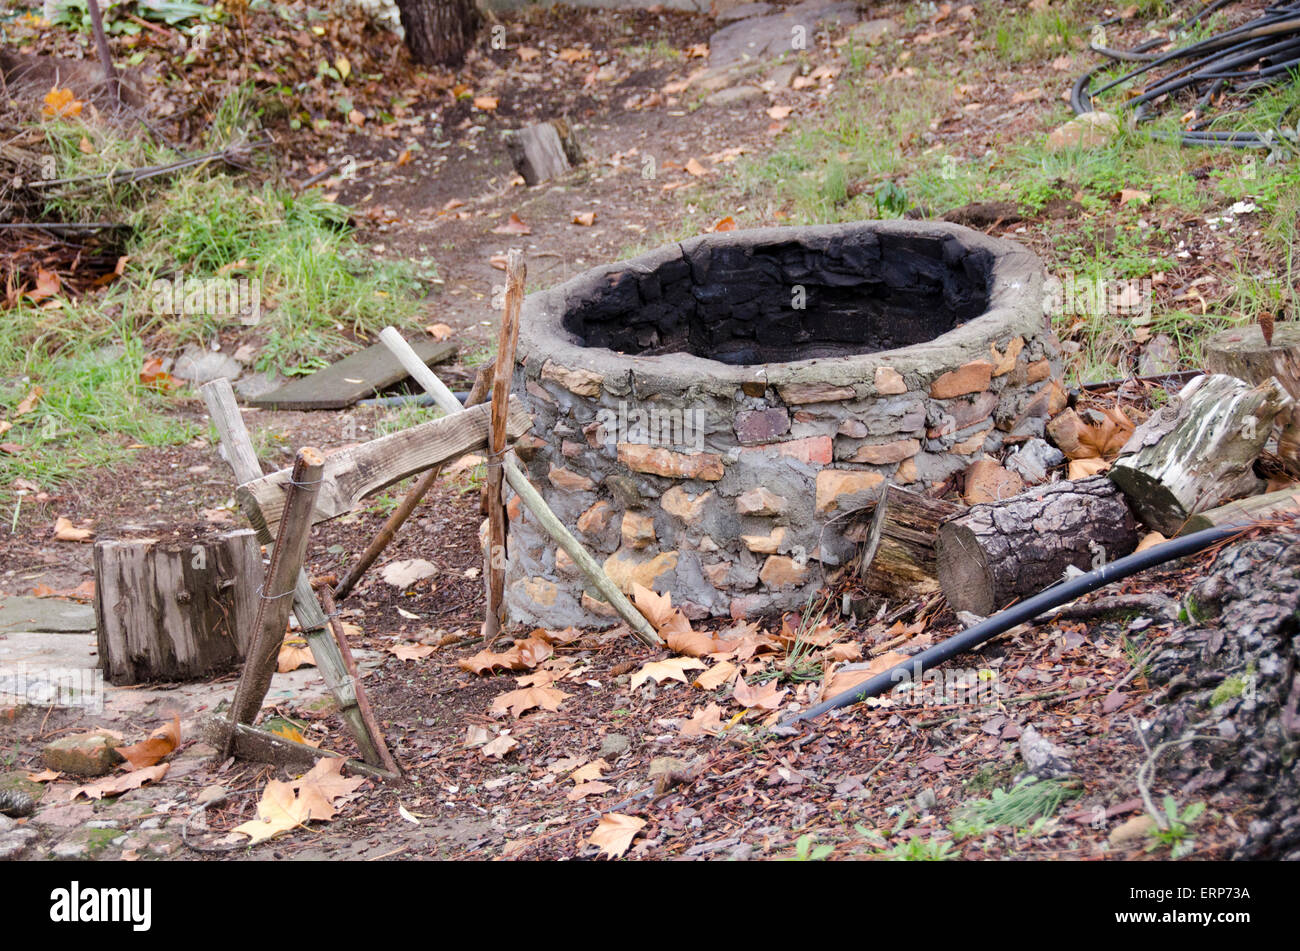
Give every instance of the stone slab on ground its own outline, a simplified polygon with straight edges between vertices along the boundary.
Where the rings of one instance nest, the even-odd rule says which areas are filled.
[[[94,606],[50,598],[39,598],[27,596],[9,596],[0,603],[0,633],[23,632],[43,632],[66,633],[94,632],[95,628]]]
[[[269,409],[296,410],[324,410],[345,408],[407,377],[407,372],[383,343],[377,343],[311,375],[293,380],[273,391],[249,398],[247,402],[251,405]],[[458,347],[453,343],[436,341],[424,335],[409,343],[425,365],[432,365],[455,356]]]
[[[187,381],[197,386],[221,378],[235,380],[243,373],[244,367],[230,355],[195,345],[189,345],[176,360],[170,372],[173,376]]]
[[[709,40],[710,51],[709,62],[711,67],[725,66],[748,59],[774,58],[784,53],[798,52],[792,44],[796,36],[795,27],[802,27],[802,36],[807,48],[811,48],[812,35],[818,28],[836,21],[842,24],[855,24],[860,18],[856,4],[821,0],[810,0],[779,13],[766,16],[750,17],[733,22],[714,33]]]

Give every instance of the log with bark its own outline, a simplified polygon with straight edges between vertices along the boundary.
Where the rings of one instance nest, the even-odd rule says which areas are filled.
[[[204,679],[236,667],[245,656],[257,607],[256,593],[264,575],[259,544],[253,530],[229,531],[211,539],[131,539],[99,541],[94,547],[95,601],[98,653],[109,684],[126,685],[158,681],[175,682]]]
[[[984,617],[1018,599],[1033,595],[1062,579],[1070,568],[1088,571],[1132,552],[1139,541],[1135,520],[1121,492],[1103,475],[1080,480],[1059,482],[1000,501],[976,505],[940,526],[936,543],[938,580],[952,610],[965,611]]]
[[[1293,399],[1300,401],[1300,322],[1276,323],[1271,340],[1266,341],[1260,325],[1225,330],[1213,336],[1204,346],[1206,369],[1212,373],[1231,375],[1252,384],[1261,384],[1271,377],[1276,379]],[[1278,421],[1282,428],[1278,441],[1278,456],[1290,472],[1300,475],[1300,413],[1295,406],[1279,414]]]
[[[1276,522],[1294,519],[1300,515],[1300,487],[1293,487],[1246,498],[1192,515],[1184,525],[1181,534],[1187,534],[1206,529],[1235,524],[1248,524],[1256,522]]]
[[[906,490],[892,484],[885,487],[867,530],[857,570],[868,590],[893,598],[911,598],[939,591],[935,543],[940,523],[962,511],[960,505]]]
[[[1189,516],[1237,497],[1254,494],[1263,486],[1252,468],[1269,438],[1276,416],[1295,402],[1273,376],[1256,386],[1232,376],[1217,374],[1196,378],[1133,433],[1108,475],[1125,493],[1139,518],[1149,527],[1167,536],[1177,535]]]
[[[460,66],[470,47],[483,19],[474,0],[395,0],[405,35],[405,43],[415,61],[424,65]]]

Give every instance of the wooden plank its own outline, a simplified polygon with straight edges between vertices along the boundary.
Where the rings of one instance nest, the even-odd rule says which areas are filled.
[[[359,682],[352,677],[341,653],[341,649],[327,629],[327,621],[305,572],[300,571],[296,581],[293,610],[311,649],[322,677],[338,704],[342,716],[351,730],[367,762],[377,765],[383,762],[383,738],[371,739],[356,698],[364,692]],[[253,481],[262,475],[252,444],[245,427],[229,380],[217,379],[204,385],[201,390],[237,483]],[[270,544],[272,539],[263,522],[258,532],[259,542]],[[260,513],[254,522],[261,523]]]
[[[382,344],[376,343],[359,352],[351,354],[338,362],[309,376],[293,380],[274,391],[246,401],[250,405],[268,409],[324,410],[345,408],[406,377],[407,373]],[[455,355],[457,348],[454,343],[436,341],[424,335],[410,344],[425,365],[438,363]]]
[[[505,564],[507,521],[502,494],[503,482],[503,459],[507,445],[506,422],[507,402],[497,399],[492,402],[491,423],[491,451],[488,462],[495,460],[498,464],[487,466],[487,497],[489,524],[489,541],[484,572],[486,584],[486,612],[483,633],[486,646],[491,650],[504,622]],[[493,393],[504,394],[509,392],[515,367],[520,309],[524,295],[526,272],[522,252],[512,248],[507,255],[507,286],[494,376]]]
[[[350,512],[365,497],[414,474],[467,453],[484,449],[488,444],[490,403],[330,454],[325,460],[320,489],[312,516],[312,525]],[[273,538],[283,509],[285,493],[291,474],[291,469],[282,469],[273,474],[239,485],[235,497],[258,531],[268,531]],[[511,399],[507,429],[510,439],[517,439],[531,429],[531,418],[516,399]]]
[[[291,600],[303,563],[309,538],[314,499],[319,490],[325,456],[313,447],[303,447],[297,453],[286,500],[284,530],[277,539],[259,598],[251,644],[230,710],[230,723],[252,724],[260,709],[276,669],[276,662],[293,605]],[[231,751],[228,747],[222,755],[229,756]]]
[[[1215,508],[1194,514],[1186,521],[1179,534],[1184,535],[1210,528],[1236,524],[1246,525],[1259,521],[1276,521],[1293,519],[1300,515],[1300,489],[1287,488],[1281,490],[1237,500]]]

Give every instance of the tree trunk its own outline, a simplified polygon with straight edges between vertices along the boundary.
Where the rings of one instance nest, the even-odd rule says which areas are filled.
[[[1227,374],[1254,384],[1261,384],[1271,377],[1275,377],[1293,398],[1300,401],[1300,323],[1287,322],[1278,324],[1270,341],[1265,341],[1259,325],[1221,331],[1204,344],[1206,371]],[[1300,414],[1294,406],[1277,416],[1283,428],[1278,440],[1278,456],[1292,474],[1300,475]]]
[[[937,592],[939,588],[936,572],[935,541],[940,523],[961,511],[961,506],[887,484],[876,507],[857,569],[869,591],[896,599],[906,599]]]
[[[1141,521],[1170,538],[1179,533],[1189,516],[1241,496],[1257,493],[1261,485],[1252,468],[1268,440],[1276,416],[1295,402],[1273,376],[1256,386],[1223,373],[1195,378],[1171,401],[1134,432],[1108,475],[1124,491]]]
[[[480,24],[480,16],[475,0],[397,0],[406,44],[416,62],[425,65],[459,66],[474,39]]]
[[[1065,481],[1034,489],[1002,501],[972,506],[967,513],[940,526],[936,547],[938,575],[942,589],[952,609],[987,616],[1015,600],[1038,593],[1061,579],[1069,566],[1087,571],[1133,552],[1138,540],[1135,522],[1122,494],[1104,475],[1071,482]]]
[[[182,681],[203,679],[232,668],[245,656],[257,604],[256,593],[263,577],[260,547],[252,530],[236,530],[208,540],[162,541],[150,539],[100,541],[94,549],[98,651],[107,681],[118,686],[154,681]]]

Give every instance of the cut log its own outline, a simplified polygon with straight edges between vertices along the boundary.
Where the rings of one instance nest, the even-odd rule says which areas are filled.
[[[968,611],[984,618],[1015,600],[1037,593],[1061,579],[1070,567],[1088,571],[1133,552],[1138,542],[1135,520],[1121,492],[1103,475],[1072,482],[1064,481],[1031,490],[1006,500],[973,506],[965,513],[941,525],[936,545],[938,580],[953,611]]]
[[[325,460],[320,490],[312,516],[313,524],[348,513],[366,496],[426,469],[487,446],[489,431],[489,405],[483,405],[403,430],[358,446],[354,446],[332,453]],[[268,532],[274,537],[284,504],[285,491],[292,471],[287,468],[239,486],[236,491],[236,498],[255,529]],[[509,405],[508,435],[515,440],[531,428],[531,418],[513,398]]]
[[[264,575],[257,535],[248,529],[229,532],[208,540],[107,540],[96,543],[93,554],[98,653],[109,684],[128,685],[154,681],[176,682],[205,679],[236,667],[245,658],[257,605],[256,594]]]
[[[962,512],[962,507],[957,504],[911,492],[891,484],[886,486],[876,507],[858,564],[858,573],[868,590],[892,598],[913,598],[939,591],[935,546],[940,523]]]
[[[1205,529],[1234,524],[1248,524],[1254,522],[1293,519],[1300,515],[1300,488],[1289,488],[1250,497],[1192,515],[1186,522],[1180,534],[1188,534]]]
[[[1227,374],[1257,385],[1265,382],[1271,377],[1276,379],[1293,399],[1300,401],[1300,322],[1276,323],[1271,342],[1266,342],[1260,325],[1225,330],[1213,336],[1204,346],[1206,368],[1210,373]],[[1282,431],[1278,441],[1278,456],[1292,473],[1300,474],[1300,413],[1293,407],[1278,416]]]
[[[1169,537],[1178,534],[1189,515],[1215,507],[1235,497],[1257,493],[1261,485],[1252,468],[1267,441],[1278,413],[1291,407],[1295,401],[1273,376],[1256,386],[1231,376],[1217,374],[1198,377],[1133,433],[1108,475],[1124,491],[1139,518],[1149,527]]]
[[[557,119],[527,127],[509,135],[506,140],[507,149],[516,170],[529,186],[560,176],[584,161],[581,151],[571,129],[565,120]]]

